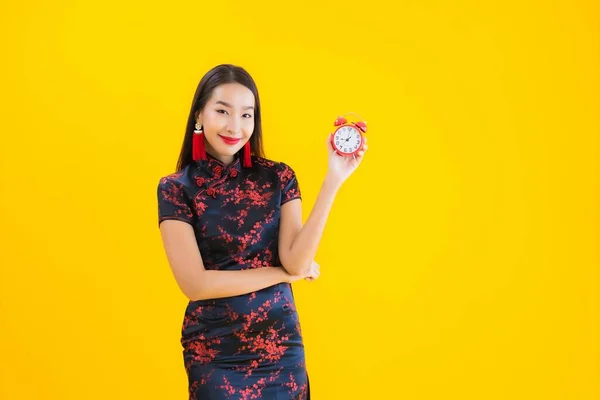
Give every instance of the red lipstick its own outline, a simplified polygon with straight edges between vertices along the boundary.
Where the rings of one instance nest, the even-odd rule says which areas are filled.
[[[226,144],[230,145],[234,145],[238,143],[241,139],[239,138],[231,138],[219,135],[219,136]]]

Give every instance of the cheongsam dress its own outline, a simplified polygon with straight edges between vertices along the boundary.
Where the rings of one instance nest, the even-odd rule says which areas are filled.
[[[184,314],[181,333],[183,360],[188,379],[189,398],[199,400],[310,399],[310,390],[302,334],[291,285],[287,283],[280,283],[251,293],[224,298],[189,301]],[[214,270],[238,270],[281,266],[278,253],[278,239],[281,206],[290,200],[302,198],[295,172],[287,164],[252,155],[252,167],[243,167],[237,154],[232,163],[226,166],[219,160],[207,153],[208,159],[193,162],[179,171],[160,178],[157,191],[158,199],[159,223],[170,218],[192,224],[205,269]]]

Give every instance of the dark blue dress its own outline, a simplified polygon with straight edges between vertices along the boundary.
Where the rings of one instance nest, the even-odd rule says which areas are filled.
[[[183,348],[183,360],[189,383],[189,398],[198,400],[251,399],[310,399],[310,393],[302,335],[291,284],[281,283],[252,293],[225,298],[189,301],[183,321],[181,341]],[[238,156],[227,166],[208,154],[208,160],[195,162],[175,173],[161,178],[157,189],[158,199],[159,223],[170,218],[183,221],[193,226],[205,268],[215,270],[240,270],[281,265],[278,254],[278,237],[281,205],[301,196],[297,179],[293,170],[284,163],[253,156],[251,168],[243,167]]]

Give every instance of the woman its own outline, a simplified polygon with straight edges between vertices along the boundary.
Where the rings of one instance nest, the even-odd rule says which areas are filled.
[[[313,209],[306,223],[302,223],[301,194],[295,172],[287,164],[266,159],[262,149],[261,110],[256,83],[243,68],[226,64],[213,68],[201,79],[194,96],[176,172],[161,178],[158,186],[159,226],[167,258],[178,285],[189,300],[182,326],[183,359],[189,382],[189,399],[310,399],[310,391],[301,330],[290,283],[301,279],[312,280],[319,278],[319,266],[313,261],[335,196],[342,183],[358,166],[364,155],[364,150],[354,158],[344,158],[334,152],[329,141],[328,171]]]

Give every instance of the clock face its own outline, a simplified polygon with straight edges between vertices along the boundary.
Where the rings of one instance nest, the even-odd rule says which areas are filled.
[[[361,146],[362,142],[362,137],[357,128],[350,126],[343,126],[336,131],[334,135],[333,139],[335,146],[340,152],[350,154],[357,152]]]

